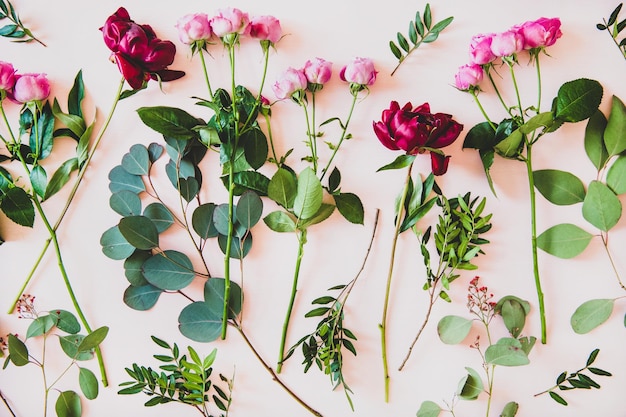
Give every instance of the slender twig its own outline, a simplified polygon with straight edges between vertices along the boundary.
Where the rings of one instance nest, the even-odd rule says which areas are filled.
[[[13,417],[17,417],[13,410],[12,409],[7,399],[4,394],[0,390],[0,397],[7,408]]]

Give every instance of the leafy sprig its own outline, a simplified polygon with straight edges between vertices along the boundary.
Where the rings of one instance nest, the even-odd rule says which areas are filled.
[[[609,372],[599,368],[591,366],[595,361],[599,353],[600,349],[594,349],[589,356],[584,367],[576,371],[569,373],[565,371],[558,375],[554,386],[534,396],[538,396],[547,393],[553,400],[562,405],[567,406],[568,402],[560,395],[555,391],[565,391],[577,389],[599,389],[602,387],[598,383],[587,374],[582,372],[587,371],[593,375],[609,377],[613,375]]]
[[[622,54],[625,60],[626,58],[626,37],[623,37],[620,41],[619,36],[622,31],[626,26],[626,18],[618,22],[618,17],[621,10],[623,6],[623,3],[621,3],[613,10],[608,19],[603,19],[603,22],[596,25],[597,29],[603,31],[607,31]]]
[[[418,10],[414,21],[410,21],[407,36],[403,35],[400,31],[396,34],[397,43],[392,40],[388,44],[393,54],[399,62],[391,73],[392,77],[402,63],[409,55],[420,47],[424,43],[431,43],[435,41],[443,30],[453,21],[454,17],[448,17],[433,25],[432,16],[430,5],[427,3],[422,16]]]
[[[0,0],[0,20],[7,19],[13,22],[0,28],[0,36],[15,39],[15,42],[22,42],[26,43],[35,41],[44,46],[46,46],[43,42],[36,38],[31,31],[21,21],[14,7],[9,0]]]

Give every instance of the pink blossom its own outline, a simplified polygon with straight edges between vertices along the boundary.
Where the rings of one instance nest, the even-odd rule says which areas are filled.
[[[179,19],[175,27],[178,29],[179,38],[181,42],[188,45],[201,40],[209,40],[212,35],[211,25],[207,14],[201,13],[195,13],[186,15]]]
[[[307,80],[304,72],[290,67],[284,71],[272,87],[274,93],[278,99],[290,98],[295,93],[306,89],[307,85]]]
[[[483,78],[483,69],[480,65],[474,64],[467,64],[460,67],[455,75],[455,87],[460,90],[465,91],[480,84]]]
[[[489,63],[493,61],[496,57],[493,53],[491,49],[491,45],[494,34],[479,34],[472,37],[470,44],[469,52],[470,58],[470,62],[479,65],[484,65]]]
[[[250,34],[251,36],[260,40],[268,40],[272,43],[278,42],[282,36],[282,31],[279,20],[277,18],[267,15],[269,16],[259,16],[252,19],[250,23]]]
[[[377,72],[375,69],[373,61],[368,58],[362,58],[358,57],[342,68],[340,72],[340,78],[345,81],[362,86],[368,86],[373,84],[376,80]]]
[[[33,101],[40,101],[44,100],[49,96],[51,88],[49,81],[45,73],[30,73],[28,74],[16,75],[15,80],[16,78],[13,94],[13,99],[20,103],[27,103]]]
[[[8,91],[12,90],[15,83],[15,70],[12,64],[6,62],[0,61],[0,90]]]
[[[547,18],[543,17],[533,21],[528,21],[519,26],[518,30],[523,36],[525,40],[524,49],[541,48],[553,45],[557,39],[561,37],[562,33],[560,29],[561,23],[560,19],[556,18]]]
[[[314,84],[324,84],[330,80],[332,73],[332,62],[327,61],[321,58],[316,58],[312,60],[307,60],[303,67],[303,71],[305,75],[308,82]]]
[[[524,36],[515,30],[508,30],[494,35],[491,42],[491,52],[497,57],[504,57],[512,55],[522,51],[524,48]]]
[[[210,20],[211,27],[215,35],[221,38],[230,34],[238,34],[245,35],[249,34],[250,28],[249,24],[250,22],[249,15],[236,8],[230,7],[218,10],[217,14]]]

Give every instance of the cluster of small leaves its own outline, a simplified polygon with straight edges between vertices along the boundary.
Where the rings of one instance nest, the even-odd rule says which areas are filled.
[[[307,313],[304,317],[322,317],[315,330],[310,334],[303,337],[291,347],[285,356],[284,361],[288,359],[300,345],[304,358],[304,373],[308,371],[313,364],[330,377],[333,388],[342,387],[352,410],[355,409],[350,395],[351,391],[344,378],[343,369],[343,354],[344,348],[356,356],[356,349],[352,341],[357,339],[353,332],[344,326],[344,306],[350,286],[338,285],[329,289],[329,291],[341,291],[337,297],[329,295],[320,297],[312,301],[312,305],[320,305]]]
[[[22,42],[26,43],[35,41],[45,46],[40,40],[35,37],[31,31],[21,21],[14,7],[9,0],[0,0],[0,20],[7,19],[13,23],[0,27],[0,36],[10,38],[17,42]]]
[[[0,166],[0,210],[12,221],[22,226],[32,227],[35,219],[34,198],[41,202],[47,200],[62,189],[69,180],[72,174],[84,165],[88,157],[90,139],[93,131],[94,123],[88,124],[83,115],[81,104],[84,97],[84,88],[81,71],[76,77],[67,99],[68,112],[64,113],[55,97],[52,107],[47,100],[42,106],[24,106],[20,113],[19,126],[19,136],[15,141],[4,139],[7,154],[0,154],[0,164],[13,164],[25,165],[29,172],[27,185],[22,185],[19,177],[15,178],[7,168]],[[53,150],[54,140],[60,137],[69,137],[77,142],[76,155],[63,162],[50,176],[41,162],[50,156]],[[65,126],[55,130],[55,124],[57,120]],[[27,138],[28,144],[21,142],[22,135]]]
[[[597,170],[597,177],[586,186],[575,174],[559,170],[540,170],[533,173],[536,187],[547,200],[556,205],[572,205],[582,203],[582,216],[592,226],[599,230],[606,249],[609,231],[617,225],[621,217],[623,209],[620,196],[626,193],[626,107],[620,99],[613,96],[611,109],[608,119],[599,111],[589,118],[585,132],[584,146],[587,156]],[[563,223],[551,227],[539,235],[537,241],[538,247],[550,254],[565,259],[572,258],[581,254],[588,246],[595,235],[574,224]],[[589,301],[579,307],[572,317],[571,324],[576,333],[587,333],[607,320],[613,309],[614,299],[600,299]]]
[[[624,58],[626,59],[626,37],[624,37],[620,40],[619,38],[620,34],[626,26],[626,19],[619,21],[618,20],[619,15],[623,6],[623,3],[621,3],[613,10],[608,19],[603,19],[603,22],[596,25],[597,29],[602,31],[606,30],[609,34],[618,48],[621,52]]]
[[[389,46],[393,54],[399,62],[390,75],[393,75],[405,59],[423,43],[431,43],[435,41],[443,30],[453,21],[453,17],[446,18],[439,22],[433,24],[430,4],[427,2],[423,15],[416,11],[415,21],[409,21],[408,37],[399,32],[397,34],[397,45],[393,40],[389,42]]]
[[[565,391],[577,389],[600,389],[601,387],[598,383],[587,374],[582,373],[586,371],[594,375],[601,376],[613,376],[610,372],[604,370],[596,367],[591,366],[595,361],[599,353],[599,349],[594,349],[590,354],[584,367],[574,372],[569,373],[566,371],[562,372],[556,379],[556,383],[552,388],[535,395],[537,396],[543,394],[548,393],[553,400],[562,405],[567,406],[568,402],[560,395],[555,391]]]
[[[201,411],[205,417],[210,417],[208,406],[212,401],[218,409],[227,414],[231,401],[232,381],[220,374],[220,381],[228,385],[228,392],[221,388],[212,381],[212,367],[217,353],[215,349],[207,356],[203,358],[189,345],[187,355],[182,355],[176,343],[172,345],[152,335],[152,340],[160,347],[168,350],[168,354],[156,354],[152,357],[166,364],[159,366],[160,371],[156,371],[150,367],[140,366],[134,363],[131,368],[124,369],[133,380],[119,384],[122,389],[117,393],[124,395],[143,393],[151,398],[144,405],[148,407],[175,402],[191,406]]]
[[[45,372],[44,354],[41,360],[35,358],[26,345],[27,341],[35,337],[45,337],[53,334],[57,336],[62,350],[70,358],[71,362],[67,369],[74,365],[78,367],[78,382],[83,395],[90,400],[97,398],[99,390],[99,384],[97,378],[91,370],[76,363],[93,359],[95,349],[103,342],[108,333],[108,326],[101,327],[86,335],[79,334],[81,327],[75,316],[69,312],[61,309],[51,311],[45,314],[39,314],[28,327],[24,341],[12,334],[8,335],[8,354],[4,363],[3,369],[7,367],[9,363],[19,367],[31,364],[38,366]],[[57,417],[80,417],[82,413],[81,398],[79,394],[72,390],[60,391],[55,406]],[[45,386],[46,391],[52,390],[53,386]],[[55,329],[67,334],[54,333]]]

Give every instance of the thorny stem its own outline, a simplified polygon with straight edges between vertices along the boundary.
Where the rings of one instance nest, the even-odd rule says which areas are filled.
[[[0,390],[0,397],[7,408],[13,417],[17,417],[13,410],[12,409],[7,399],[4,394]]]
[[[603,244],[604,247],[614,272],[619,285],[623,290],[626,290],[626,286],[624,284],[621,279],[615,263],[612,255],[609,249],[608,244],[608,233],[601,233],[601,237]]]
[[[240,325],[234,324],[234,327],[238,330],[244,341],[251,350],[256,358],[259,360],[262,365],[271,375],[273,380],[277,382],[285,391],[301,405],[311,413],[316,416],[323,417],[322,414],[317,411],[310,406],[306,403],[294,392],[287,386],[283,383],[276,373],[269,365],[260,355],[256,349],[246,335]]]
[[[386,327],[390,293],[395,257],[396,248],[401,226],[403,221],[404,213],[404,206],[408,194],[413,164],[408,167],[404,186],[398,207],[398,212],[396,217],[394,237],[392,243],[390,260],[386,286],[384,302],[382,318],[379,328],[381,333],[381,342],[384,378],[385,402],[389,402],[389,387],[390,379],[388,367],[386,339]]]

